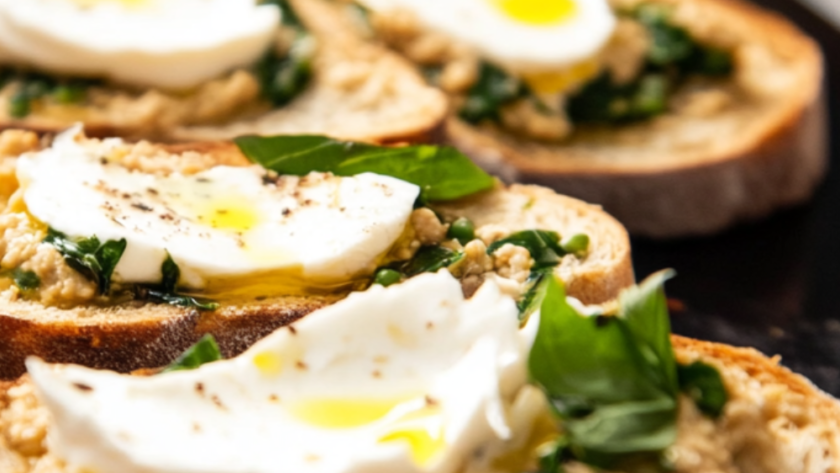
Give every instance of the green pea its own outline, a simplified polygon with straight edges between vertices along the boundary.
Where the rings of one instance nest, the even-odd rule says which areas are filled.
[[[566,253],[577,254],[584,254],[588,249],[590,241],[588,235],[584,234],[576,234],[561,241],[561,247]]]
[[[375,275],[374,280],[374,284],[378,284],[387,287],[393,284],[397,283],[401,280],[402,276],[398,271],[392,269],[385,268],[378,270]]]
[[[9,98],[8,109],[8,113],[15,118],[23,118],[30,114],[31,108],[31,99],[26,93],[18,93]]]
[[[463,246],[475,238],[475,228],[473,222],[466,218],[462,217],[454,221],[450,226],[447,233],[447,237],[451,239],[457,239]]]

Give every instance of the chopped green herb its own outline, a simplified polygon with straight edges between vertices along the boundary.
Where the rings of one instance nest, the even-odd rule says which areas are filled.
[[[171,256],[167,252],[167,256],[161,266],[162,279],[159,287],[154,287],[143,290],[140,294],[153,301],[160,302],[176,306],[187,307],[211,311],[219,308],[219,304],[215,302],[201,298],[180,294],[177,292],[177,284],[180,277],[180,269]]]
[[[670,18],[672,9],[666,6],[651,4],[643,4],[626,14],[644,26],[651,39],[651,45],[647,54],[645,67],[639,77],[629,83],[617,84],[607,72],[590,82],[577,93],[568,99],[566,111],[574,123],[621,123],[647,119],[666,112],[670,95],[685,78],[692,74],[711,76],[722,76],[730,74],[734,67],[731,53],[717,48],[701,45],[694,40],[687,30],[672,23]]]
[[[295,37],[287,53],[282,55],[278,54],[274,48],[269,49],[255,67],[255,71],[260,84],[263,97],[277,107],[288,104],[308,86],[312,76],[312,63],[314,51],[314,39],[305,27],[289,3],[285,0],[263,0],[262,4],[276,5],[281,10],[281,22],[283,26],[294,31]]]
[[[23,270],[19,268],[16,268],[11,271],[11,277],[16,286],[24,293],[34,291],[40,286],[41,282],[37,274],[32,271]]]
[[[30,114],[31,110],[30,97],[23,93],[16,93],[10,97],[8,107],[8,112],[11,117],[16,118],[24,118]]]
[[[475,227],[472,221],[462,216],[451,223],[447,233],[447,238],[458,240],[464,246],[475,238]]]
[[[519,318],[522,323],[526,323],[530,316],[540,308],[545,292],[547,281],[553,273],[553,267],[546,267],[531,272],[525,283],[526,289],[522,297],[517,304],[519,311]]]
[[[126,248],[126,240],[110,240],[103,243],[95,236],[88,238],[79,238],[73,239],[53,229],[49,229],[43,242],[53,245],[61,253],[68,265],[89,279],[97,283],[100,294],[104,295],[109,292],[113,272]]]
[[[719,371],[710,365],[698,361],[686,366],[678,365],[678,376],[681,391],[691,397],[701,412],[713,418],[720,416],[727,401],[728,396]]]
[[[487,254],[492,254],[506,244],[511,244],[523,247],[528,250],[531,256],[534,260],[534,269],[539,269],[559,264],[560,260],[566,253],[559,243],[560,237],[556,232],[540,230],[527,230],[515,233],[505,238],[492,243],[487,250]]]
[[[393,269],[387,268],[382,268],[376,272],[374,279],[374,284],[378,284],[387,287],[393,284],[397,283],[401,280],[402,276],[399,272]]]
[[[468,92],[464,104],[459,112],[459,116],[464,120],[471,123],[477,123],[483,120],[498,120],[500,108],[512,102],[529,94],[527,87],[518,79],[508,74],[501,69],[484,61],[480,66],[479,77],[477,81]]]
[[[412,259],[408,261],[400,268],[402,273],[409,277],[428,272],[434,272],[458,262],[463,256],[463,252],[458,252],[439,246],[425,246],[420,248]]]
[[[172,363],[164,369],[161,373],[166,373],[185,370],[193,370],[205,364],[221,360],[223,359],[218,345],[214,337],[210,334],[205,334],[199,341],[189,348]]]
[[[427,145],[396,147],[384,147],[367,144],[341,141],[321,136],[304,135],[300,136],[279,136],[269,137],[245,136],[233,140],[250,160],[280,174],[305,175],[313,171],[328,172],[341,176],[351,176],[367,172],[391,176],[418,185],[421,189],[421,199],[428,201],[443,201],[456,199],[490,189],[495,185],[495,180],[455,148]]]
[[[663,272],[650,277],[638,287],[621,295],[621,312],[616,316],[585,317],[567,303],[563,286],[553,277],[547,279],[538,333],[529,357],[530,376],[546,393],[568,436],[569,450],[574,457],[587,463],[606,468],[628,455],[657,455],[675,441],[678,387],[674,355],[670,344],[668,315],[662,284],[671,276],[671,272]]]
[[[201,298],[151,289],[146,292],[148,299],[157,302],[164,303],[175,306],[193,308],[201,310],[212,311],[219,308],[220,304],[216,302]]]

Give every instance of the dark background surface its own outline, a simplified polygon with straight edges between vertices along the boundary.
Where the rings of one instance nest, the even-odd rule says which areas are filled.
[[[781,354],[783,364],[805,375],[826,391],[840,398],[840,138],[840,33],[816,14],[792,0],[754,0],[759,4],[782,13],[798,24],[821,43],[826,59],[826,81],[831,119],[829,130],[831,137],[831,168],[828,176],[812,202],[805,206],[783,211],[763,221],[739,226],[717,237],[663,242],[633,239],[636,276],[640,279],[661,268],[670,267],[677,270],[679,276],[668,284],[668,296],[682,302],[686,309],[672,312],[673,331],[678,334],[743,346],[752,346],[769,355]]]

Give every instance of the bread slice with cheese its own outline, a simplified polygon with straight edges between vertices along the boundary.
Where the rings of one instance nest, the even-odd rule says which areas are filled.
[[[259,97],[259,87],[252,71],[239,70],[187,93],[172,93],[152,89],[135,91],[109,88],[108,84],[97,86],[86,103],[66,105],[47,103],[37,106],[24,119],[16,119],[9,115],[10,89],[0,94],[0,128],[25,128],[41,132],[58,132],[77,122],[83,122],[90,136],[122,136],[137,139],[178,140],[185,141],[229,139],[244,134],[323,134],[346,139],[377,142],[424,141],[438,133],[448,107],[445,96],[425,83],[424,79],[405,60],[382,47],[364,40],[354,29],[351,19],[342,14],[342,7],[323,0],[292,0],[290,5],[316,40],[317,50],[312,66],[314,74],[306,89],[286,105],[271,110]]]
[[[677,423],[677,440],[670,450],[669,459],[677,473],[808,473],[837,472],[840,459],[840,404],[802,377],[779,365],[778,358],[768,358],[754,350],[672,336],[672,340],[680,364],[700,360],[717,368],[721,375],[729,398],[722,415],[716,420],[703,416],[687,398],[681,403]],[[41,404],[28,375],[14,381],[0,382],[0,471],[7,473],[68,473],[62,462],[49,451],[46,442],[49,431],[50,412]],[[579,464],[566,465],[567,470],[581,473],[593,470]]]
[[[24,359],[32,354],[53,362],[65,362],[126,372],[140,368],[165,365],[207,332],[215,335],[226,357],[237,354],[268,333],[346,295],[342,293],[307,296],[279,296],[222,306],[213,312],[133,300],[103,305],[95,300],[81,299],[67,307],[63,307],[61,296],[69,297],[80,290],[75,287],[90,283],[68,268],[63,272],[50,271],[41,279],[53,302],[45,306],[43,298],[24,298],[3,272],[6,290],[0,298],[0,379],[14,379],[24,372]],[[616,297],[619,291],[634,282],[628,235],[622,226],[598,207],[533,186],[500,186],[462,200],[449,202],[434,207],[444,218],[467,217],[479,227],[486,227],[507,234],[521,230],[552,230],[566,236],[583,232],[590,237],[589,251],[584,256],[566,255],[554,271],[568,284],[570,294],[588,304],[602,303]],[[130,147],[141,168],[156,170],[172,169],[193,172],[221,164],[240,166],[251,164],[232,143],[212,143],[161,145],[142,142]],[[40,146],[34,134],[8,131],[0,135],[0,157],[3,157],[0,178],[6,202],[18,186],[14,173],[16,155]],[[4,244],[0,249],[4,260],[14,259],[15,245]],[[0,226],[7,216],[20,214],[4,203],[5,211],[0,213]],[[7,224],[11,233],[23,227]]]
[[[823,78],[821,53],[817,44],[784,18],[739,0],[636,0],[619,2],[623,7],[646,2],[673,6],[674,20],[699,40],[733,51],[735,71],[729,78],[684,83],[670,102],[673,107],[663,115],[637,123],[598,126],[581,124],[568,139],[555,144],[524,138],[492,124],[474,126],[452,117],[446,127],[451,141],[478,161],[484,167],[510,181],[536,183],[600,205],[626,225],[630,233],[656,237],[670,237],[713,233],[740,221],[761,217],[780,207],[806,202],[825,173],[827,160],[826,125],[821,87]]]

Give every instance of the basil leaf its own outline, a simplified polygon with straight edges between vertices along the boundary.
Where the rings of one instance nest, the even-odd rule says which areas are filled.
[[[43,242],[53,245],[61,253],[68,265],[89,279],[97,283],[100,294],[104,295],[109,292],[113,272],[126,248],[127,243],[125,239],[107,241],[103,244],[95,235],[89,238],[71,239],[62,233],[50,228]]]
[[[534,268],[538,269],[559,264],[560,258],[566,254],[560,243],[560,237],[557,232],[538,230],[527,230],[515,233],[505,238],[492,243],[487,250],[487,254],[492,254],[506,244],[511,244],[523,247],[528,250],[531,256],[534,260]]]
[[[199,341],[189,348],[172,363],[164,369],[161,373],[195,369],[204,364],[218,361],[223,359],[218,345],[214,337],[210,334],[205,334]]]
[[[466,99],[459,113],[460,118],[470,123],[475,124],[483,120],[499,120],[499,112],[501,107],[517,99],[528,95],[528,90],[520,80],[508,74],[501,69],[483,61],[479,71],[479,78],[467,93]]]
[[[37,274],[32,271],[26,271],[19,268],[16,268],[11,271],[10,275],[15,285],[24,293],[34,291],[40,286],[41,282]]]
[[[407,262],[400,268],[402,273],[409,277],[428,272],[435,272],[443,268],[450,266],[460,260],[463,256],[463,252],[458,252],[439,246],[424,246],[419,249],[412,259]]]
[[[341,141],[322,136],[304,135],[300,136],[280,136],[268,137],[244,136],[234,140],[244,154],[252,161],[280,174],[305,175],[313,171],[330,172],[339,176],[351,176],[367,172],[390,176],[418,185],[421,189],[421,198],[430,201],[440,201],[453,200],[492,188],[496,181],[455,148],[426,145],[399,147],[384,147],[367,144]]]
[[[673,277],[675,272],[668,270],[653,274],[640,284],[622,291],[619,297],[619,315],[632,336],[639,354],[645,359],[640,365],[648,369],[648,375],[657,385],[666,387],[672,396],[676,397],[678,386],[676,364],[670,337],[671,331],[667,303],[663,289],[665,282]]]
[[[661,285],[670,274],[662,273],[650,278],[639,287],[621,298],[622,312],[614,317],[584,317],[567,303],[564,289],[556,278],[547,278],[538,333],[529,357],[529,369],[532,380],[544,390],[569,436],[570,447],[577,459],[606,468],[627,454],[656,454],[672,444],[676,437],[677,391],[674,356],[670,344],[664,344],[662,328],[668,325],[664,294]]]
[[[697,361],[689,365],[679,365],[677,369],[680,388],[684,393],[691,397],[701,412],[713,418],[720,416],[728,400],[728,395],[720,374],[717,369],[702,362]]]

